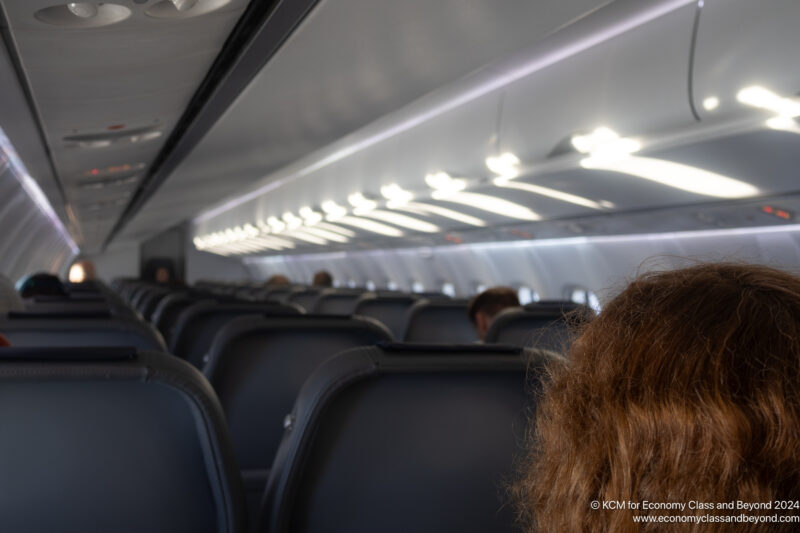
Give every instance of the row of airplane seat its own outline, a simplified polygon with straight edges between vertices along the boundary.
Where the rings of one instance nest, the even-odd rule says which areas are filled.
[[[0,413],[15,437],[5,445],[6,457],[53,456],[48,472],[54,492],[36,493],[33,480],[20,481],[22,491],[0,508],[19,521],[24,499],[36,494],[54,513],[35,516],[32,530],[88,531],[82,508],[92,498],[103,510],[92,527],[125,532],[142,530],[267,532],[290,531],[509,531],[516,522],[501,486],[512,473],[531,412],[531,387],[538,388],[541,364],[553,353],[479,342],[466,311],[468,302],[445,297],[362,290],[297,287],[254,295],[259,288],[166,285],[115,279],[110,288],[100,283],[71,287],[65,296],[28,298],[25,305],[39,305],[38,310],[9,313],[0,322],[0,330],[13,345],[0,354],[0,378],[21,373],[39,396],[19,390],[30,423],[7,419],[13,410]],[[505,311],[499,317],[519,330],[532,318],[563,332],[570,304],[543,304]],[[132,517],[141,501],[132,496],[137,491],[147,492],[146,500],[167,502],[152,515]],[[72,485],[71,471],[91,472],[63,501],[55,502],[55,492]],[[314,294],[311,314],[290,296]],[[108,422],[113,405],[126,411],[124,419]],[[104,405],[93,410],[87,404],[91,399]],[[73,498],[81,501],[71,513]]]

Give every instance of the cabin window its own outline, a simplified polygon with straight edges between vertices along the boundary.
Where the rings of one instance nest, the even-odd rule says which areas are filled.
[[[452,298],[455,298],[456,294],[454,284],[447,282],[442,285],[441,290],[442,293]]]
[[[536,302],[540,300],[540,297],[537,291],[526,286],[520,286],[518,290],[518,298],[521,305],[525,305],[532,302]]]
[[[366,289],[369,291],[374,292],[376,289],[376,285],[372,280],[368,280],[365,285]]]
[[[412,284],[412,292],[417,293],[421,293],[425,291],[425,289],[422,283],[418,281],[413,281]]]
[[[395,291],[398,290],[398,286],[397,285],[394,281],[390,280],[387,283],[387,289],[391,291]]]
[[[484,284],[479,283],[475,285],[475,294],[479,294],[487,290],[487,286]]]
[[[594,292],[582,287],[573,287],[569,293],[569,299],[574,302],[585,305],[591,308],[596,312],[600,312],[601,308],[599,300]]]
[[[351,279],[350,278],[347,282],[347,287],[350,288],[356,288],[357,284],[355,280]]]

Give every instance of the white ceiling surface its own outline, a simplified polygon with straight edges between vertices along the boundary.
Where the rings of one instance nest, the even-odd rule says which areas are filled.
[[[612,203],[620,210],[708,202],[720,198],[664,186],[625,174],[581,169],[577,153],[552,157],[552,152],[575,134],[603,125],[644,142],[643,155],[691,165],[752,184],[763,196],[797,191],[796,173],[789,154],[796,153],[800,140],[798,134],[765,130],[767,113],[744,106],[735,97],[742,88],[758,83],[788,97],[800,90],[800,73],[790,68],[800,37],[790,22],[800,19],[800,3],[789,0],[768,0],[755,6],[745,0],[706,0],[701,19],[695,67],[695,99],[705,120],[698,125],[691,114],[687,90],[691,33],[696,11],[695,2],[620,2],[606,6],[549,39],[485,69],[484,74],[469,77],[416,102],[267,177],[256,192],[201,217],[198,234],[235,227],[307,205],[317,206],[329,198],[347,207],[347,195],[356,191],[377,196],[381,185],[396,182],[410,190],[425,191],[424,174],[440,170],[484,184],[478,191],[521,202],[547,219],[592,214],[598,211],[537,195],[491,187],[484,157],[507,149],[518,155],[527,169],[520,181]],[[580,44],[591,32],[612,35],[638,9],[641,14],[658,6],[672,6],[673,11],[520,79],[501,90],[489,93],[405,130],[404,124],[430,112],[436,106],[528,62]],[[714,113],[703,110],[701,102],[708,96],[718,96],[721,105]],[[246,126],[237,137],[266,135],[268,124],[259,127]],[[492,224],[503,223],[503,217],[481,215],[480,211],[459,207],[468,214],[483,216]],[[750,44],[745,54],[739,40]],[[453,223],[433,218],[436,224]],[[502,101],[502,117],[496,116]],[[298,248],[316,249],[299,243]]]
[[[127,203],[138,182],[90,190],[79,187],[82,182],[125,176],[142,177],[186,107],[246,5],[246,0],[233,0],[219,11],[186,19],[155,19],[144,14],[147,5],[121,0],[134,13],[127,19],[114,25],[92,28],[69,28],[43,23],[32,16],[37,10],[53,4],[53,0],[2,0],[43,125],[56,167],[79,223],[75,236],[84,251],[90,252],[100,246]],[[107,128],[114,125],[124,125],[123,131],[154,127],[163,132],[161,137],[146,142],[113,144],[103,148],[81,148],[65,140],[64,136],[114,133]],[[102,168],[142,165],[137,172],[122,170],[103,176]],[[91,169],[100,169],[100,175],[92,176]]]
[[[121,239],[140,239],[194,215],[224,198],[243,193],[272,172],[348,134],[374,120],[497,59],[544,39],[547,35],[601,5],[608,0],[503,0],[406,0],[402,2],[367,0],[323,0],[288,40],[212,130],[123,231]]]

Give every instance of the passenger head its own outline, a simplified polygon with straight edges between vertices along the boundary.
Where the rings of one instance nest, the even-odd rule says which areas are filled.
[[[163,284],[171,282],[171,276],[170,272],[168,268],[164,266],[160,266],[156,268],[154,275],[154,279],[156,283],[161,283]]]
[[[800,499],[800,318],[800,278],[768,267],[725,264],[708,264],[675,271],[648,274],[633,282],[589,323],[572,346],[567,359],[552,366],[552,378],[539,405],[523,478],[513,489],[529,531],[590,532],[656,531],[633,523],[633,515],[662,515],[670,511],[594,510],[591,502],[616,501],[651,502],[765,502]],[[696,524],[680,531],[736,531],[739,524]],[[766,524],[745,529],[749,531],[790,531],[797,525]],[[700,514],[735,515],[739,510],[686,510],[672,514],[691,515]]]
[[[273,287],[286,286],[291,284],[289,278],[284,275],[280,274],[276,274],[267,279],[265,283],[266,287]]]
[[[25,278],[18,283],[17,290],[22,298],[31,298],[37,296],[62,296],[66,294],[63,284],[57,276],[47,273],[36,273]]]
[[[331,274],[326,271],[319,271],[314,274],[312,285],[316,287],[332,287],[333,283],[333,279]]]
[[[516,307],[520,305],[516,291],[509,287],[494,287],[488,289],[474,297],[470,302],[468,308],[468,315],[477,332],[480,339],[484,339],[494,317],[501,311],[507,308]]]

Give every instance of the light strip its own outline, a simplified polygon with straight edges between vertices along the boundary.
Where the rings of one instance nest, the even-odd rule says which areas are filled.
[[[589,199],[579,196],[536,185],[514,181],[510,181],[504,178],[497,178],[492,182],[497,186],[503,188],[507,188],[520,190],[566,202],[593,209],[602,209],[603,207],[598,203]]]
[[[319,237],[305,232],[303,228],[297,228],[299,229],[289,230],[283,233],[283,235],[300,240],[314,244],[321,245],[327,245],[328,241]]]
[[[0,127],[0,149],[5,155],[12,173],[16,178],[29,197],[37,206],[42,213],[50,220],[52,225],[63,238],[71,250],[73,254],[77,254],[79,250],[71,236],[54,210],[47,197],[37,183],[30,175],[4,131]]]
[[[374,134],[338,150],[282,178],[274,180],[257,189],[209,210],[195,218],[195,222],[202,222],[278,188],[301,177],[303,177],[406,131],[410,130],[430,120],[548,67],[572,57],[681,8],[687,5],[695,4],[698,0],[664,0],[653,6],[649,5],[637,9],[637,4],[644,5],[640,2],[630,2],[631,8],[626,13],[627,17],[619,17],[609,26],[583,33],[581,37],[554,50],[548,49],[542,52],[527,53],[529,59],[521,65],[508,68],[504,71],[470,87],[446,101],[437,105],[432,105],[413,116],[409,117],[404,113],[405,119]],[[575,23],[571,28],[577,33],[581,30]]]
[[[446,208],[440,206],[418,202],[410,202],[404,205],[392,206],[392,209],[405,211],[416,214],[430,214],[451,219],[469,225],[480,227],[484,227],[488,224],[479,218]]]
[[[439,233],[442,229],[431,223],[401,214],[383,210],[373,210],[366,213],[359,215],[366,218],[372,218],[384,222],[406,228],[415,231],[430,233]]]
[[[357,234],[351,230],[341,227],[337,225],[326,222],[319,222],[313,227],[342,235],[342,236],[351,238],[356,236]]]
[[[293,261],[301,262],[305,260],[350,259],[362,255],[389,255],[399,253],[413,255],[418,255],[423,251],[430,255],[430,251],[471,250],[486,250],[531,249],[547,247],[625,243],[640,243],[666,241],[679,241],[683,239],[697,239],[792,233],[800,233],[800,223],[790,225],[768,226],[706,230],[694,230],[674,232],[635,234],[627,234],[603,236],[558,238],[507,242],[492,242],[391,249],[376,249],[364,251],[354,251],[344,255],[340,252],[333,253],[299,254],[285,257]],[[283,261],[284,257],[254,257],[244,259],[244,263],[253,264]]]
[[[618,158],[586,158],[581,161],[581,166],[588,169],[596,169],[624,173],[674,188],[698,194],[721,198],[742,198],[756,195],[760,192],[756,187],[741,181],[695,167],[665,160],[635,156],[627,156]]]
[[[392,237],[399,237],[403,236],[403,232],[393,227],[377,222],[358,217],[348,216],[343,216],[336,219],[336,223],[347,225],[371,232]]]
[[[349,238],[341,234],[326,230],[317,226],[312,227],[305,227],[302,229],[304,232],[326,240],[340,243],[344,243],[349,242]]]
[[[431,197],[437,200],[451,202],[460,204],[511,218],[523,220],[536,221],[541,220],[540,216],[526,207],[509,201],[485,194],[465,192],[432,191]]]

